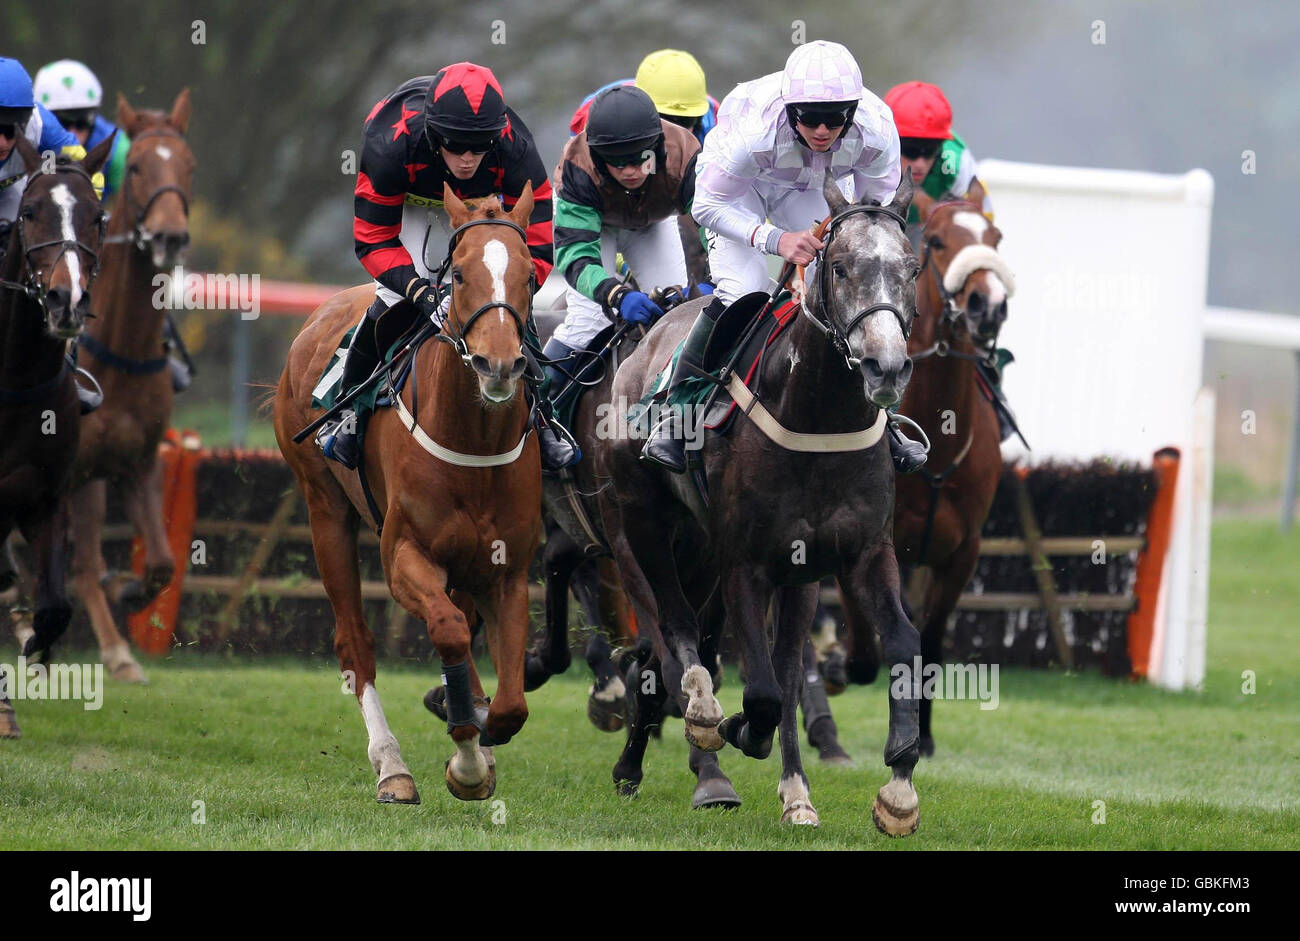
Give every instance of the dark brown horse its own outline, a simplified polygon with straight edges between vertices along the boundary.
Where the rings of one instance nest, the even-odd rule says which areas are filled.
[[[894,543],[903,573],[923,565],[931,570],[920,611],[921,651],[925,664],[942,663],[942,642],[947,623],[978,562],[981,532],[994,496],[1002,468],[998,423],[990,400],[978,389],[975,361],[989,356],[1007,312],[1007,299],[1015,288],[1009,271],[996,250],[1001,234],[972,203],[946,201],[937,205],[922,230],[922,270],[917,289],[917,323],[908,346],[915,368],[900,410],[920,423],[932,445],[926,466],[916,474],[897,477]],[[934,754],[930,699],[921,700],[920,745],[922,755]]]
[[[461,800],[482,800],[494,793],[496,774],[491,745],[506,743],[525,723],[524,660],[529,624],[527,579],[541,533],[540,455],[519,380],[527,364],[521,352],[525,318],[531,305],[531,262],[523,232],[534,204],[528,186],[511,213],[504,213],[495,197],[468,208],[446,187],[443,198],[453,226],[451,309],[439,342],[426,342],[414,355],[411,375],[400,395],[403,413],[389,408],[373,414],[365,431],[363,469],[382,517],[380,552],[392,597],[425,623],[442,664],[450,735],[458,750],[446,766],[446,786]],[[375,686],[374,640],[363,618],[357,550],[358,522],[377,527],[358,475],[325,458],[311,440],[296,445],[292,438],[313,419],[312,390],[349,327],[355,325],[374,297],[373,285],[341,292],[314,312],[292,345],[273,406],[277,440],[307,499],[316,561],[336,618],[335,648],[344,677],[352,683],[369,735],[369,757],[376,772],[380,802],[418,803],[414,781],[385,718]],[[498,690],[489,705],[469,654],[475,609],[482,615],[498,678]]]
[[[80,408],[73,374],[66,356],[67,342],[80,334],[90,309],[90,288],[96,272],[103,233],[103,210],[90,180],[107,158],[113,143],[112,136],[93,149],[81,163],[59,162],[42,173],[42,157],[20,133],[16,141],[28,177],[0,274],[0,548],[17,527],[33,550],[36,592],[31,635],[24,644],[23,655],[44,658],[65,630],[72,613],[65,586],[65,500],[80,434]],[[15,738],[21,733],[5,693],[0,694],[0,738]]]
[[[172,579],[175,561],[166,536],[158,446],[172,418],[173,392],[163,340],[166,309],[157,302],[156,274],[178,265],[189,242],[188,221],[194,158],[185,140],[191,109],[188,89],[179,92],[170,112],[135,110],[119,95],[118,123],[132,139],[123,188],[111,218],[100,285],[95,294],[95,318],[81,339],[80,361],[104,388],[104,404],[84,420],[75,473],[78,488],[69,502],[75,554],[72,565],[74,588],[87,610],[103,660],[113,676],[125,682],[145,682],[145,677],[114,621],[110,600],[133,612],[146,606]],[[108,480],[121,491],[132,528],[145,546],[145,573],[142,581],[130,576],[109,580],[101,546]]]
[[[913,281],[919,268],[902,231],[912,189],[906,177],[891,206],[848,204],[829,178],[823,192],[832,211],[818,277],[801,315],[771,343],[756,375],[760,394],[728,437],[705,436],[701,453],[710,497],[706,507],[688,480],[640,460],[642,441],[631,435],[607,435],[592,443],[598,472],[613,483],[599,492],[602,519],[642,631],[653,643],[648,678],[634,685],[635,718],[614,778],[639,784],[646,729],[640,717],[655,714],[665,694],[677,697],[691,745],[713,752],[729,743],[753,758],[766,758],[779,727],[783,771],[778,789],[784,823],[818,824],[801,762],[796,719],[805,647],[822,577],[835,574],[842,583],[851,628],[861,637],[879,630],[889,664],[911,666],[920,642],[902,607],[892,536],[893,468],[884,434],[884,408],[897,403],[910,371],[905,336],[914,314]],[[899,695],[891,695],[885,761],[893,775],[876,797],[872,817],[880,830],[897,836],[915,831],[920,813],[911,777],[917,757],[919,677]],[[699,310],[690,302],[663,319],[619,370],[610,406],[640,401]],[[739,643],[745,675],[742,711],[726,718],[701,651],[716,626],[707,611],[717,604],[723,609],[723,625]],[[777,605],[772,647],[766,629],[769,602]]]

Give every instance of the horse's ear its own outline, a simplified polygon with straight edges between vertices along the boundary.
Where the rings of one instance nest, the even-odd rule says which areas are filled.
[[[117,117],[117,124],[129,134],[134,133],[136,127],[137,117],[137,113],[129,103],[123,94],[118,92]]]
[[[448,213],[450,222],[453,229],[458,228],[468,220],[470,212],[465,204],[453,191],[449,183],[444,182],[443,203]]]
[[[527,181],[515,206],[508,215],[512,221],[521,228],[527,230],[534,205],[534,196],[532,182]]]
[[[93,175],[102,169],[109,157],[118,131],[116,129],[112,134],[89,151],[86,156],[81,162],[83,169],[89,174]]]
[[[914,191],[914,187],[911,172],[903,168],[900,181],[893,198],[886,208],[887,208],[906,218],[907,214],[912,202]]]
[[[16,136],[15,143],[27,175],[33,175],[41,169],[42,161],[40,152],[27,139],[24,133],[19,129]]]
[[[167,122],[182,135],[186,134],[191,114],[191,101],[189,88],[185,87],[177,95]]]
[[[836,183],[832,172],[828,169],[825,174],[823,186],[823,194],[833,217],[848,206],[848,201]]]

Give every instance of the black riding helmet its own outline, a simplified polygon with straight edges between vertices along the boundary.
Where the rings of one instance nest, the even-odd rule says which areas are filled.
[[[661,118],[652,99],[646,92],[632,85],[621,85],[607,90],[596,97],[591,104],[586,129],[587,141],[594,163],[602,173],[607,173],[605,163],[649,150],[655,151],[658,165],[664,160],[664,139]]]
[[[471,144],[487,144],[495,140],[508,123],[503,92],[499,83],[489,68],[468,62],[461,62],[446,67],[435,75],[426,98],[424,112],[426,136],[435,148],[447,141]]]

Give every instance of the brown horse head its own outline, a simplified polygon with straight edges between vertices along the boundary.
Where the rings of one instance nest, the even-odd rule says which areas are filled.
[[[134,109],[120,93],[118,99],[118,125],[130,136],[132,143],[127,159],[126,175],[119,210],[134,228],[138,247],[149,246],[154,266],[164,270],[182,262],[189,243],[188,217],[195,159],[184,138],[191,114],[190,90],[184,89],[177,95],[170,112]]]
[[[21,135],[15,141],[28,175],[15,226],[14,259],[10,266],[14,279],[29,285],[45,314],[47,332],[57,339],[69,339],[81,333],[90,304],[90,287],[96,273],[103,232],[104,213],[91,179],[107,160],[113,146],[113,136],[100,143],[80,162],[57,160],[51,172],[44,172],[41,154]]]
[[[482,400],[491,407],[511,402],[528,361],[522,356],[523,329],[532,299],[532,260],[524,237],[510,225],[473,225],[460,233],[452,257],[452,300],[447,322],[451,335],[460,335],[466,348],[462,351],[477,376]],[[454,230],[476,220],[500,220],[526,230],[534,202],[531,185],[527,185],[512,212],[505,212],[495,196],[466,205],[445,184],[444,202]]]
[[[964,316],[971,337],[987,342],[995,338],[1007,316],[1007,300],[1014,292],[1014,279],[1008,267],[996,250],[1003,233],[973,204],[962,200],[939,203],[927,218],[922,238],[922,250],[932,271],[924,277],[920,289],[930,304],[922,306]],[[924,329],[928,333],[935,329],[937,322],[927,319]]]

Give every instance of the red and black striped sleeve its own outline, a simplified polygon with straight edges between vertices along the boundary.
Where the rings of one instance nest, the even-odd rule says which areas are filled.
[[[408,189],[408,175],[405,168],[408,135],[394,136],[393,125],[405,103],[401,96],[395,96],[373,109],[365,125],[363,147],[354,195],[354,246],[356,254],[366,271],[385,287],[406,297],[413,281],[423,282],[400,238],[404,200]]]
[[[553,231],[553,189],[547,170],[530,132],[513,111],[507,109],[510,122],[501,141],[503,175],[501,185],[504,208],[508,211],[514,207],[526,183],[532,181],[534,205],[526,231],[526,238],[539,286],[544,283],[554,264]]]

